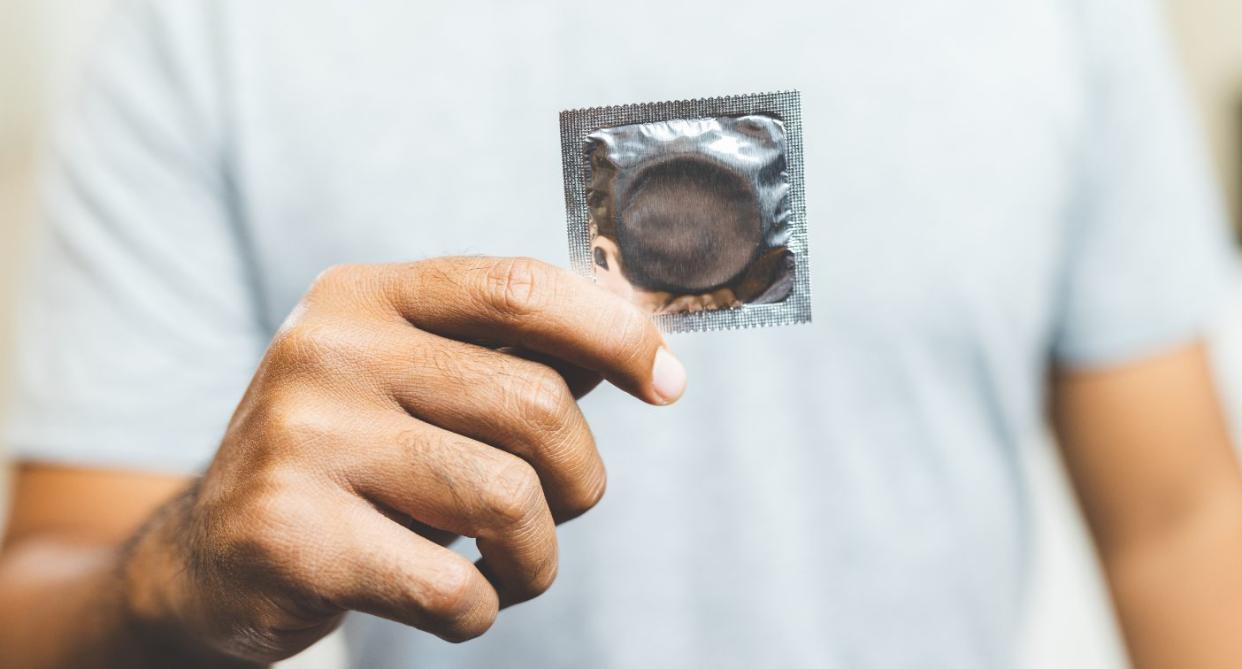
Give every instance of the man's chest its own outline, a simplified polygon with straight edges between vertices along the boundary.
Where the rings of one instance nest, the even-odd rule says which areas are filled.
[[[266,271],[273,310],[287,309],[317,271],[334,262],[408,259],[451,253],[526,254],[563,264],[567,254],[556,112],[571,107],[796,88],[803,92],[808,216],[817,317],[862,328],[863,334],[898,337],[918,329],[952,338],[979,319],[1001,319],[1020,331],[1041,330],[1060,250],[1062,209],[1072,192],[1074,151],[1081,101],[1070,27],[1051,3],[818,2],[768,8],[748,3],[423,3],[318,1],[250,4],[233,6],[226,68],[238,91],[233,102],[243,207]]]

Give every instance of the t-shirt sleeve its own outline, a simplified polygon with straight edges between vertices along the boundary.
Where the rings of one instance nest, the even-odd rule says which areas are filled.
[[[89,58],[88,73],[61,123],[49,156],[43,196],[44,222],[34,247],[17,322],[14,389],[3,427],[3,438],[15,459],[89,466],[191,472],[209,461],[266,341],[226,169],[226,129],[215,59],[210,56],[211,18],[195,8],[209,3],[128,1],[121,4]]]
[[[1068,367],[1115,364],[1168,349],[1201,336],[1227,292],[1234,263],[1225,215],[1171,54],[1163,17],[1152,0],[1094,0],[1080,4],[1086,99],[1086,113],[1076,194],[1070,211],[1058,323],[1052,346],[1057,362]]]

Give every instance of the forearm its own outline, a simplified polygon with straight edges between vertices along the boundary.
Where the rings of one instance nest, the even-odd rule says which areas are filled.
[[[104,547],[69,546],[55,540],[29,539],[9,548],[0,564],[0,615],[7,623],[0,627],[0,653],[14,666],[48,669],[61,667],[156,666],[156,657],[144,658],[138,636],[131,627],[118,574],[117,550]]]
[[[3,665],[33,669],[130,667],[135,669],[177,667],[255,667],[207,652],[175,632],[175,626],[135,615],[131,582],[126,574],[132,552],[127,548],[77,543],[58,537],[30,537],[11,543],[0,557],[0,620],[0,657],[4,658]]]
[[[1142,669],[1234,668],[1242,665],[1242,495],[1230,492],[1207,499],[1193,509],[1187,509],[1157,531],[1101,553],[1121,625],[1134,665]]]

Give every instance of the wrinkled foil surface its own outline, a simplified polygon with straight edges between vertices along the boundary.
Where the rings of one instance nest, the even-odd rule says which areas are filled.
[[[691,331],[807,322],[811,319],[802,163],[800,103],[796,91],[567,111],[561,114],[562,146],[571,253],[574,268],[647,311],[665,331]]]

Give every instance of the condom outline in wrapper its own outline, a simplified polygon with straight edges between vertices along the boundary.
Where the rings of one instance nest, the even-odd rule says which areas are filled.
[[[800,98],[796,91],[782,92],[568,110],[560,114],[561,142],[571,261],[575,270],[643,308],[665,332],[698,331],[802,323],[812,320],[805,209]]]

